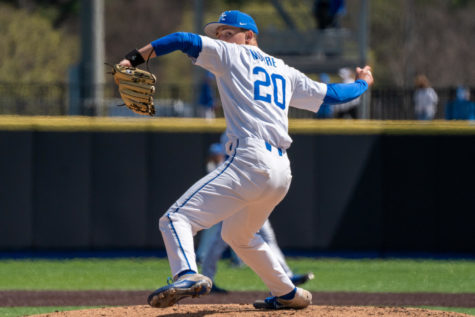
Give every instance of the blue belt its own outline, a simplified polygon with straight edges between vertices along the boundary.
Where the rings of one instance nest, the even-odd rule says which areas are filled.
[[[266,141],[265,140],[265,145],[268,151],[272,152],[272,148],[271,144],[270,144]],[[277,148],[277,149],[279,156],[282,156],[283,154],[283,152],[281,148]]]

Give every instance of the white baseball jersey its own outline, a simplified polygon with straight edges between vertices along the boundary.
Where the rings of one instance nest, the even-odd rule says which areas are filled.
[[[272,145],[285,150],[289,147],[292,141],[288,133],[288,115],[289,105],[301,109],[317,112],[327,92],[327,85],[315,82],[299,71],[285,64],[282,60],[268,55],[255,46],[233,44],[203,36],[201,36],[202,42],[202,50],[194,63],[215,74],[227,125],[227,133],[230,139],[243,138],[256,138],[267,141]]]
[[[194,249],[193,236],[199,231],[222,221],[222,238],[248,266],[256,272],[275,296],[282,296],[292,291],[295,287],[267,242],[257,234],[275,207],[286,195],[292,179],[290,164],[286,151],[292,141],[288,133],[288,105],[317,112],[327,92],[327,86],[313,81],[300,72],[286,65],[280,60],[266,54],[255,46],[232,44],[202,36],[202,48],[194,62],[215,74],[226,119],[229,157],[224,163],[190,187],[169,209],[160,219],[159,226],[163,237],[173,275],[186,271],[198,271]]]

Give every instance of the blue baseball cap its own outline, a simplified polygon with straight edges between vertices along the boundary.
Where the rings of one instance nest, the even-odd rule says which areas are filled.
[[[209,37],[216,38],[216,32],[217,28],[224,25],[251,30],[256,34],[258,34],[258,29],[256,24],[253,18],[249,15],[245,13],[241,12],[237,10],[229,10],[231,11],[226,11],[221,14],[219,18],[218,22],[211,22],[204,26],[204,31]]]
[[[218,143],[214,143],[210,145],[209,152],[210,155],[223,155],[224,153],[224,149],[222,145],[223,144]]]

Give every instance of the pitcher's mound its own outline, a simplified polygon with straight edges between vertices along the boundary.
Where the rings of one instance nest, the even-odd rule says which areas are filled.
[[[184,316],[206,316],[215,317],[244,316],[249,317],[260,316],[276,316],[276,311],[270,310],[256,310],[252,305],[244,304],[209,304],[207,305],[178,305],[163,309],[159,309],[144,305],[136,306],[113,307],[50,313],[48,314],[36,315],[37,317],[42,316],[58,317],[62,316],[73,317],[114,317],[118,316],[137,317],[142,317],[171,316],[175,317]],[[398,307],[381,307],[359,306],[322,306],[312,305],[302,310],[278,310],[278,316],[291,316],[295,317],[300,316],[324,317],[387,316],[401,317],[410,316],[453,317],[470,316],[465,314],[421,309]]]

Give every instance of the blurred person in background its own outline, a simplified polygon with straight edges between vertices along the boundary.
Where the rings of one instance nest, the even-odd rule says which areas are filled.
[[[220,226],[217,224],[205,230],[203,230],[199,233],[200,235],[199,243],[196,252],[197,262],[201,264],[203,260],[209,249],[212,245],[212,240],[214,240],[215,233],[218,231],[220,232]],[[225,161],[225,151],[221,143],[214,143],[209,146],[208,155],[206,161],[206,173],[209,173],[218,167],[222,163]]]
[[[222,258],[223,254],[229,246],[222,239],[221,234],[222,222],[221,222],[214,226],[219,226],[219,230],[213,230],[214,238],[208,242],[212,247],[209,248],[202,262],[202,274],[210,278],[213,282],[211,292],[224,294],[228,293],[228,291],[217,286],[214,281],[217,269],[217,263]],[[256,235],[260,236],[267,243],[278,260],[279,263],[287,275],[296,286],[301,285],[314,278],[313,272],[309,272],[302,274],[296,274],[291,270],[286,261],[283,253],[278,245],[275,233],[268,218]]]
[[[202,273],[213,281],[211,292],[225,294],[229,291],[217,286],[214,282],[217,269],[217,263],[222,257],[224,253],[229,247],[227,243],[223,241],[221,234],[222,222],[220,222],[210,228],[200,232],[200,241],[196,252],[198,261],[202,264]],[[267,242],[287,275],[296,286],[304,283],[314,278],[314,274],[310,272],[303,274],[296,274],[291,270],[286,261],[283,253],[278,245],[275,233],[268,219],[257,233],[263,240]],[[208,174],[220,166],[227,158],[225,151],[225,145],[228,140],[227,136],[223,133],[220,138],[220,143],[215,143],[211,144],[208,153],[206,169]],[[244,265],[241,259],[231,250],[231,262],[237,267],[243,267]]]
[[[200,87],[200,89],[198,115],[200,117],[208,119],[212,119],[215,118],[215,98],[213,90],[213,83],[215,79],[213,74],[210,72],[206,72]]]
[[[434,119],[437,110],[438,96],[434,89],[430,85],[428,78],[424,75],[418,75],[415,80],[415,89],[414,96],[415,114],[417,120],[430,120]]]
[[[339,119],[344,118],[357,119],[358,115],[358,107],[360,103],[361,98],[359,97],[346,103],[332,105],[334,117]],[[342,68],[337,72],[343,83],[355,83],[355,73],[350,68]]]
[[[445,113],[445,118],[448,120],[475,120],[475,103],[470,101],[470,91],[467,87],[459,86],[456,90],[455,95],[456,95],[454,100],[450,101],[446,104]]]
[[[346,13],[345,4],[345,0],[315,0],[313,7],[313,13],[318,29],[323,30],[329,28],[338,28],[340,24],[340,18]]]
[[[316,114],[316,118],[321,119],[328,119],[333,118],[333,111],[332,106],[326,103],[323,103],[320,107],[319,111]],[[319,74],[319,79],[322,83],[329,84],[330,82],[330,76],[326,73],[323,73]]]
[[[221,222],[207,229],[200,231],[200,236],[198,245],[196,252],[197,262],[202,264],[210,249],[221,247],[215,244],[221,242],[216,240],[216,234],[220,237],[221,231]],[[222,164],[227,158],[227,156],[224,147],[228,140],[225,134],[223,133],[220,138],[220,142],[214,143],[210,145],[206,162],[206,173],[210,173]],[[238,267],[244,266],[242,261],[231,249],[231,260],[233,264]],[[213,286],[212,292],[221,290],[213,285]],[[226,243],[223,252],[227,247]]]
[[[215,143],[211,144],[208,152],[208,156],[206,162],[206,172],[209,173],[219,166],[219,165],[225,161],[226,156],[224,148],[224,145],[220,143]]]

